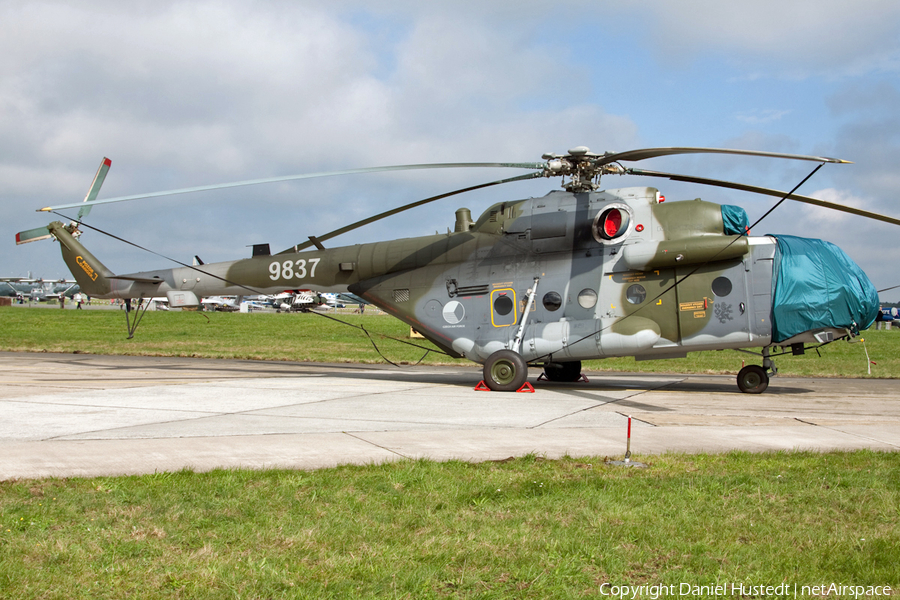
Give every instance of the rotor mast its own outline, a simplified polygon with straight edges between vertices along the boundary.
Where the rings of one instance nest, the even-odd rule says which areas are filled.
[[[563,188],[570,192],[587,192],[594,191],[600,188],[600,177],[604,174],[621,174],[625,171],[620,165],[603,162],[604,158],[613,154],[608,152],[604,154],[593,153],[586,146],[579,146],[569,150],[566,156],[546,152],[542,157],[546,161],[542,173],[543,177],[570,177],[569,182],[563,181]]]

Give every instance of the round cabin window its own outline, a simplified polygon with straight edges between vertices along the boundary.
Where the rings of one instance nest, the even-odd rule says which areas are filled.
[[[557,310],[561,307],[562,301],[561,296],[556,292],[552,291],[545,294],[542,301],[544,308],[551,312]]]
[[[580,306],[586,309],[592,308],[596,305],[597,301],[597,292],[592,289],[588,288],[581,291],[578,295],[577,299]]]
[[[712,291],[716,296],[725,297],[729,295],[733,288],[732,282],[726,277],[722,276],[715,279],[712,283],[711,287]]]
[[[495,298],[493,306],[496,313],[502,316],[509,314],[513,308],[513,302],[511,298],[505,294],[501,294]]]

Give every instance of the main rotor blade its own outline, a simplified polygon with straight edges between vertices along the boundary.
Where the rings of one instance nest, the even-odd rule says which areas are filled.
[[[322,235],[312,237],[310,241],[304,242],[278,253],[283,254],[297,252],[337,236],[374,222],[419,206],[438,200],[463,193],[497,185],[543,177],[542,172],[536,172],[515,177],[476,185],[445,193],[414,202],[370,217]]]
[[[636,169],[626,169],[625,174],[667,178],[671,180],[721,187],[782,198],[786,197],[789,199],[864,217],[893,224],[900,225],[900,220],[876,213],[814,198],[756,186],[699,177],[681,175]]]
[[[663,156],[683,154],[723,154],[742,155],[788,159],[845,164],[852,164],[852,162],[840,159],[801,155],[765,152],[759,151],[694,147],[673,147],[669,148],[657,148],[641,149],[603,155],[599,157],[599,164],[608,164],[619,161],[636,161]]]
[[[149,193],[124,196],[100,200],[94,200],[90,205],[96,205],[198,192],[303,179],[342,175],[404,170],[459,168],[507,168],[540,169],[544,168],[544,163],[437,163],[429,164],[398,165],[344,170],[283,176],[185,188]],[[44,212],[79,207],[81,203],[63,205],[41,208],[37,212]]]

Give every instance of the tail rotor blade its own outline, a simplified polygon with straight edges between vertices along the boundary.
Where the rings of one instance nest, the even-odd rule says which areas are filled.
[[[77,219],[80,223],[84,217],[88,216],[92,208],[92,203],[95,201],[111,165],[111,159],[104,157],[86,196],[83,201],[83,204],[78,213]]]
[[[16,243],[17,245],[49,238],[52,237],[49,230],[46,226],[37,228],[17,233],[16,236]]]

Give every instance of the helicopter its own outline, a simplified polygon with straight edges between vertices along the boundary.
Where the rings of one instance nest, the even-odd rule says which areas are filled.
[[[79,291],[75,280],[66,279],[48,280],[41,278],[32,278],[29,273],[29,277],[0,277],[0,283],[9,288],[7,294],[16,297],[18,301],[24,302],[26,299],[35,302],[42,302],[52,300],[58,301],[61,296],[74,297]]]
[[[323,292],[350,292],[410,325],[452,358],[464,357],[482,365],[483,383],[493,391],[517,391],[527,386],[528,366],[542,367],[544,378],[554,382],[578,382],[584,360],[631,356],[638,360],[682,358],[695,351],[734,349],[759,357],[761,364],[745,365],[736,376],[739,390],[746,393],[763,393],[777,370],[773,357],[853,338],[873,323],[879,311],[878,294],[866,275],[841,249],[825,241],[787,236],[751,236],[748,215],[741,207],[696,200],[667,201],[656,187],[634,187],[600,190],[602,175],[638,175],[740,190],[797,201],[900,225],[899,219],[801,195],[788,192],[720,180],[626,167],[623,163],[679,154],[725,154],[819,162],[804,182],[826,163],[849,164],[836,158],[717,148],[654,148],[598,154],[581,145],[563,154],[548,153],[534,163],[451,163],[378,167],[254,180],[96,200],[111,161],[104,159],[84,202],[39,209],[44,212],[80,207],[77,219],[18,233],[17,244],[51,237],[60,243],[62,256],[84,292],[96,298],[139,299],[166,295],[171,307],[195,307],[210,295],[270,294],[300,288]],[[529,169],[529,173],[456,190],[389,210],[272,254],[267,244],[255,245],[250,259],[115,275],[79,241],[83,220],[93,205],[292,179],[390,170],[495,167]],[[369,223],[461,192],[540,177],[561,177],[564,185],[542,197],[497,202],[475,220],[467,208],[457,209],[452,229],[443,234],[326,248],[326,241]],[[128,324],[130,338],[139,320]]]

